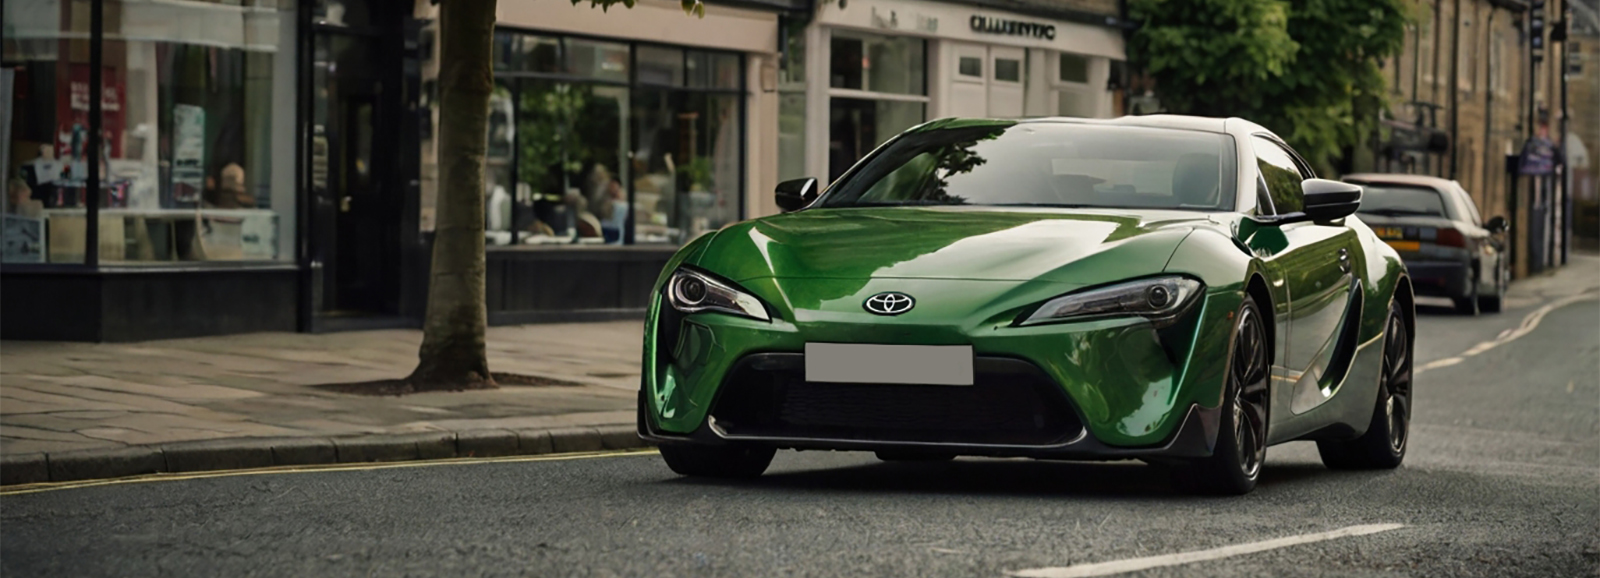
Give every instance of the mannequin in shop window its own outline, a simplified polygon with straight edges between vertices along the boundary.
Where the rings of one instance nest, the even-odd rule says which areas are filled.
[[[219,180],[208,179],[205,202],[208,207],[229,209],[240,208],[253,208],[257,205],[254,196],[246,190],[244,169],[235,163],[229,163],[222,169]]]

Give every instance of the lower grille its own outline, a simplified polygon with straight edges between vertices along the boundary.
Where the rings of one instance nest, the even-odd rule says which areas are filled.
[[[1082,428],[1065,395],[1038,368],[1027,362],[1005,358],[978,358],[975,362],[975,384],[970,386],[816,383],[803,381],[803,354],[761,354],[746,358],[731,372],[711,413],[720,428],[728,434],[743,436],[872,441],[1013,445],[1053,445],[1075,438]]]

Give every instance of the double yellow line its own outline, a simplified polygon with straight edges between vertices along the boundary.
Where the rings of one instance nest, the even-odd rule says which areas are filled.
[[[471,457],[395,462],[328,464],[266,467],[262,468],[186,473],[160,473],[121,478],[25,484],[0,488],[0,496],[20,495],[90,487],[241,476],[356,471],[462,465],[554,461],[647,455],[653,455],[658,452],[653,448],[539,455],[477,458]]]

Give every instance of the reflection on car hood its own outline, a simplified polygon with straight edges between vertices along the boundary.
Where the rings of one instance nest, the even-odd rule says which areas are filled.
[[[765,277],[858,279],[871,278],[1002,280],[1042,280],[1069,283],[1089,283],[1160,271],[1191,227],[1208,221],[1206,213],[1179,211],[1146,211],[1107,209],[1052,209],[989,207],[877,207],[869,208],[814,209],[738,223],[718,233],[697,263],[735,281]]]

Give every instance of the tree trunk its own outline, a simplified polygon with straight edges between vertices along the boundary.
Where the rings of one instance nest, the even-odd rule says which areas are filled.
[[[496,14],[496,0],[444,0],[440,1],[441,61],[439,92],[440,127],[439,163],[441,176],[436,211],[436,224],[423,341],[419,353],[419,364],[407,381],[414,390],[444,390],[490,388],[495,386],[486,361],[485,179],[486,135],[493,78],[491,43]]]

